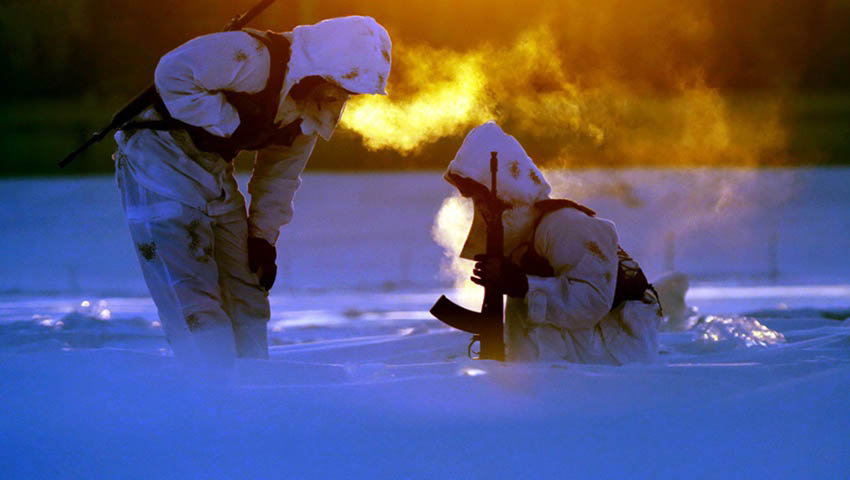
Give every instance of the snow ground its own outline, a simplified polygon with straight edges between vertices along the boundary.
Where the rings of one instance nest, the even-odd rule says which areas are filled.
[[[185,370],[164,353],[165,339],[150,324],[154,307],[143,301],[109,301],[111,320],[101,320],[95,310],[83,308],[58,317],[64,326],[49,326],[50,319],[9,322],[1,327],[0,380],[5,414],[0,417],[0,470],[5,478],[578,478],[842,478],[850,471],[848,403],[850,399],[850,327],[837,318],[850,316],[847,310],[778,310],[758,312],[756,319],[785,336],[784,344],[748,348],[732,335],[717,340],[701,339],[692,332],[662,334],[663,364],[619,367],[557,364],[510,365],[465,359],[467,337],[423,316],[427,294],[371,301],[390,306],[388,310],[351,312],[344,298],[335,305],[325,296],[322,316],[307,310],[278,316],[271,330],[274,345],[270,362],[242,361],[233,372],[221,375]]]
[[[758,201],[771,204],[769,214],[751,209],[741,219],[708,218],[678,230],[674,261],[697,278],[687,300],[705,315],[717,315],[716,328],[662,334],[662,363],[621,367],[556,364],[504,364],[466,359],[467,335],[444,327],[426,314],[432,302],[449,288],[437,269],[442,254],[429,239],[430,223],[447,191],[426,174],[307,177],[289,238],[282,282],[272,294],[271,361],[242,361],[233,371],[219,374],[184,369],[169,356],[151,301],[144,294],[109,179],[2,181],[1,204],[27,206],[28,216],[8,207],[0,211],[0,291],[0,478],[692,478],[850,478],[850,288],[846,284],[849,195],[836,187],[850,178],[849,170],[765,173],[769,185],[792,186],[793,197]],[[623,237],[637,228],[629,215],[650,212],[660,204],[643,187],[631,193],[645,199],[641,207],[614,195],[587,202],[619,222]],[[651,273],[662,271],[668,254],[635,241],[631,249]],[[777,259],[764,254],[758,234],[772,228],[778,232]],[[757,324],[781,334],[785,341],[754,343]],[[352,218],[343,205],[373,205],[381,215]],[[399,200],[392,210],[374,192],[394,184]],[[331,231],[323,222],[347,229],[348,255]],[[677,177],[664,192],[703,181]],[[651,215],[668,228],[684,215]],[[720,227],[735,241],[717,240]],[[717,265],[722,251],[732,260]],[[59,199],[68,213],[55,213]],[[322,197],[334,191],[343,199]]]

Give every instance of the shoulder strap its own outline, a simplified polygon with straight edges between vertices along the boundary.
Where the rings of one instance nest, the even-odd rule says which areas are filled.
[[[625,301],[642,299],[646,290],[651,289],[654,293],[654,288],[649,283],[637,262],[632,259],[620,245],[617,245],[618,264],[614,298],[612,304],[612,310]],[[543,218],[550,213],[565,208],[573,208],[582,212],[593,218],[597,214],[591,209],[568,199],[548,199],[536,203],[535,207],[542,212],[534,226],[531,242],[529,259],[533,262],[540,263],[541,258],[554,273],[547,261],[537,254],[535,247],[536,231]],[[623,324],[623,328],[630,334],[633,335],[627,325]]]
[[[534,204],[535,209],[541,213],[533,225],[532,232],[530,241],[524,242],[515,248],[515,252],[525,245],[526,249],[519,261],[521,267],[525,273],[545,277],[550,277],[554,275],[554,271],[548,260],[538,254],[535,247],[536,241],[536,233],[541,222],[546,215],[555,211],[565,208],[572,208],[580,211],[592,217],[595,216],[595,212],[589,208],[570,200],[564,199],[547,199]]]
[[[596,216],[596,212],[591,209],[590,208],[569,199],[545,199],[534,204],[535,208],[543,212],[544,215],[551,212],[565,208],[572,208],[580,211],[592,217]]]
[[[264,116],[273,121],[276,114],[280,99],[281,91],[287,69],[283,67],[288,65],[291,53],[290,43],[284,35],[270,31],[262,31],[251,29],[242,29],[247,33],[263,44],[269,52],[270,60],[269,76],[263,90],[253,95],[255,104],[265,105],[268,109]]]
[[[534,207],[541,212],[533,227],[530,249],[535,250],[536,231],[545,216],[552,212],[566,208],[572,208],[580,211],[591,217],[595,217],[597,213],[590,208],[568,199],[545,199],[534,204]]]

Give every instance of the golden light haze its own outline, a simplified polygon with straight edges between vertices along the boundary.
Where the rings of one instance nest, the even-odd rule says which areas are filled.
[[[579,83],[562,62],[558,43],[550,27],[542,25],[526,31],[506,45],[486,44],[468,52],[397,41],[394,50],[394,63],[387,96],[357,96],[350,101],[342,120],[342,127],[357,133],[369,150],[391,149],[407,155],[443,138],[463,136],[470,128],[492,119],[521,140],[529,138],[544,145],[531,155],[545,167],[603,164],[622,165],[709,165],[716,163],[754,166],[783,154],[786,133],[781,121],[783,94],[777,90],[753,100],[744,98],[734,103],[717,89],[708,86],[701,71],[689,68],[681,72],[670,71],[676,79],[669,89],[661,92],[631,84],[616,75],[606,76],[597,71],[590,81]],[[699,31],[693,22],[685,22],[683,28]]]
[[[408,43],[395,35],[393,67],[387,97],[361,96],[351,99],[341,125],[359,136],[369,150],[391,150],[411,156],[446,138],[457,149],[468,130],[492,118],[517,138],[546,173],[557,194],[579,200],[606,190],[628,204],[641,202],[613,170],[592,184],[578,185],[564,168],[602,165],[641,166],[735,165],[755,167],[784,155],[787,133],[782,116],[787,89],[775,86],[753,95],[721,90],[697,63],[704,53],[686,60],[666,49],[662,39],[652,44],[649,38],[637,36],[631,48],[646,60],[643,73],[632,77],[624,73],[635,70],[635,58],[621,66],[623,51],[615,49],[624,33],[608,38],[605,29],[614,29],[616,2],[601,2],[610,15],[600,15],[596,23],[569,25],[574,31],[557,30],[549,21],[532,26],[512,37],[500,37],[469,49],[430,46],[424,43]],[[732,216],[743,219],[761,209],[763,199],[739,194],[752,178],[752,172],[740,171],[733,175],[696,175],[690,189],[669,194],[683,223],[673,227],[678,234]],[[480,301],[481,289],[468,280],[472,263],[458,257],[471,222],[471,204],[456,194],[445,199],[433,222],[432,237],[445,251],[444,275],[455,280],[460,302],[473,309]],[[660,38],[674,36],[690,39],[692,45],[704,43],[715,28],[698,14],[683,7],[658,29]],[[571,55],[571,49],[595,50],[596,54],[580,66]],[[639,29],[646,27],[646,17],[635,19]],[[786,184],[778,185],[777,192],[788,192]]]
[[[568,82],[558,56],[556,43],[548,28],[541,27],[522,34],[514,43],[503,48],[489,45],[466,52],[397,43],[394,50],[394,71],[390,81],[390,95],[386,97],[362,96],[350,100],[341,125],[361,135],[366,146],[372,149],[390,148],[405,153],[415,152],[425,144],[447,137],[463,134],[466,130],[492,119],[501,121],[514,117],[523,130],[541,129],[538,133],[567,129],[600,144],[604,139],[604,131],[583,118],[583,100],[578,89]]]

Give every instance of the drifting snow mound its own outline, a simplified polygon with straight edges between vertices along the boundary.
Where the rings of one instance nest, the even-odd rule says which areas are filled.
[[[111,347],[116,348],[132,348],[147,352],[160,351],[165,347],[164,338],[158,321],[149,321],[136,314],[115,316],[104,299],[97,302],[83,301],[75,307],[51,305],[43,300],[38,303],[44,312],[30,313],[25,305],[20,308],[21,312],[10,312],[11,322],[0,322],[0,352],[45,352],[49,351]]]
[[[704,345],[710,346],[714,349],[723,348],[737,348],[766,347],[785,342],[785,338],[782,333],[770,329],[754,318],[748,317],[724,317],[711,315],[706,317],[692,329],[696,341]]]

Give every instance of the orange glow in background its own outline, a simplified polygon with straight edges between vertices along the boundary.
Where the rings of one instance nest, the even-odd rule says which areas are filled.
[[[532,155],[545,166],[633,165],[714,165],[757,166],[783,156],[787,133],[781,117],[786,92],[779,90],[760,93],[756,103],[747,99],[734,106],[718,89],[708,86],[698,71],[672,72],[678,79],[664,92],[642,90],[616,77],[597,76],[592,84],[579,85],[560,59],[558,45],[549,27],[543,26],[521,33],[512,43],[500,46],[490,45],[465,51],[396,42],[388,96],[358,96],[349,101],[341,126],[358,134],[369,150],[391,149],[407,156],[443,138],[461,137],[473,127],[493,118],[521,140],[530,139]]]
[[[492,119],[514,134],[542,167],[695,166],[783,166],[846,163],[850,150],[847,127],[850,108],[850,0],[688,0],[677,2],[662,0],[544,0],[533,2],[486,0],[403,2],[371,0],[277,0],[249,26],[284,31],[325,18],[356,14],[373,16],[390,31],[394,47],[388,97],[359,96],[351,102],[333,142],[320,142],[310,161],[311,169],[440,169],[448,162],[465,134],[473,126]],[[114,0],[106,10],[95,0],[52,2],[49,9],[29,1],[0,6],[0,42],[9,54],[1,59],[4,125],[0,139],[21,162],[4,166],[6,174],[53,172],[54,159],[91,132],[150,81],[159,56],[193,37],[218,30],[234,14],[248,10],[257,1],[185,2]],[[97,160],[111,155],[111,144],[95,147],[74,171],[106,172],[112,167]]]

